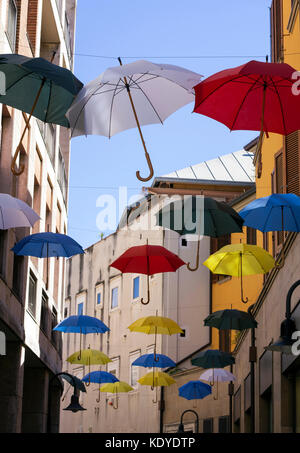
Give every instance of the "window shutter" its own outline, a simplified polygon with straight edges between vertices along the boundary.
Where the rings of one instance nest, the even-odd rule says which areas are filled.
[[[282,193],[284,192],[283,173],[283,155],[281,151],[276,157],[275,155],[275,188],[276,193]]]
[[[299,142],[298,131],[296,131],[286,136],[285,141],[285,148],[286,168],[287,190],[288,193],[293,193],[300,196],[299,171]]]
[[[281,47],[282,25],[282,15],[281,0],[273,0],[271,8],[271,42],[272,62],[281,62]]]

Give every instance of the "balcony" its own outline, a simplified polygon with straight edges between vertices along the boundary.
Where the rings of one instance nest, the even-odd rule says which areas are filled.
[[[60,149],[59,148],[58,165],[57,178],[60,188],[62,192],[65,204],[66,204],[67,198],[67,192],[68,182],[65,167],[64,159]]]
[[[41,134],[45,144],[46,149],[53,166],[55,165],[55,150],[56,132],[55,128],[52,124],[48,123],[44,123],[43,121],[36,119]]]

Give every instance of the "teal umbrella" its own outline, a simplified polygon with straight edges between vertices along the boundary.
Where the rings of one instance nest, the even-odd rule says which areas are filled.
[[[5,77],[6,84],[5,89],[6,93],[0,96],[0,102],[20,110],[29,114],[24,131],[12,162],[12,170],[14,174],[18,175],[25,171],[23,167],[18,170],[14,169],[20,147],[31,118],[33,116],[47,123],[51,123],[67,127],[69,127],[69,122],[65,115],[83,85],[73,74],[70,70],[58,66],[42,58],[29,58],[25,56],[16,54],[2,54],[0,57],[0,71]]]
[[[256,328],[257,324],[256,320],[248,313],[240,310],[230,309],[223,310],[217,311],[208,316],[204,321],[204,325],[207,326],[214,327],[220,330],[242,330],[252,328]]]
[[[217,350],[208,350],[201,352],[195,357],[191,361],[192,365],[204,368],[223,368],[227,366],[235,363],[235,359],[231,354]]]
[[[212,198],[200,196],[186,196],[181,200],[177,200],[168,204],[158,211],[156,218],[157,225],[164,227],[177,232],[181,235],[194,234],[213,237],[217,237],[236,232],[242,232],[243,220],[235,210],[224,203],[218,202]],[[188,269],[193,271],[198,269],[199,263],[199,254],[200,240],[198,240],[197,261],[196,267],[192,269],[188,263]]]

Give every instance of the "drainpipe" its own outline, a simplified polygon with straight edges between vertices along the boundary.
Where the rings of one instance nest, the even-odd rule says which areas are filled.
[[[251,433],[255,433],[255,364],[257,360],[257,349],[255,343],[255,328],[251,328],[251,345],[249,349],[249,356],[251,380],[250,382],[251,390],[251,427],[250,431]],[[252,311],[255,305],[256,304],[254,304],[249,307],[248,312],[251,316],[252,315]]]

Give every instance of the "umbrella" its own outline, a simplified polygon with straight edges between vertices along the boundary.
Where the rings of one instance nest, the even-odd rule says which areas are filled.
[[[119,380],[111,373],[103,371],[95,371],[87,374],[82,380],[84,382],[99,383],[97,384],[108,383],[112,383],[119,382]]]
[[[165,272],[175,272],[177,269],[185,264],[178,256],[161,246],[147,244],[147,245],[131,247],[109,266],[114,267],[124,273],[141,273],[147,275],[147,291],[148,297],[146,302],[141,299],[142,304],[147,305],[150,301],[149,275]]]
[[[77,254],[84,254],[84,250],[82,248],[75,240],[68,236],[63,234],[47,232],[43,232],[41,233],[33,234],[25,237],[21,240],[11,249],[16,255],[29,256],[34,256],[42,258],[47,258],[47,280],[46,285],[48,288],[48,257],[70,257]]]
[[[300,119],[298,114],[300,107],[300,98],[294,94],[293,84],[296,82],[292,75],[297,71],[286,63],[266,63],[253,60],[243,65],[216,73],[194,87],[195,91],[195,103],[194,112],[208,116],[224,124],[231,130],[247,130],[260,131],[260,136],[256,154],[260,155],[263,133],[272,132],[287,135],[300,129]]]
[[[81,364],[89,366],[89,373],[90,371],[90,365],[102,365],[111,362],[111,360],[107,355],[100,351],[88,348],[88,349],[77,352],[74,353],[66,359],[69,363],[74,364]]]
[[[203,383],[202,382],[198,380],[194,380],[187,383],[180,387],[179,386],[178,392],[179,390],[179,396],[180,396],[188,400],[201,399],[205,398],[207,396],[212,393],[212,390],[210,385]]]
[[[257,324],[256,320],[247,312],[239,310],[229,309],[217,311],[208,316],[204,321],[204,325],[207,326],[214,327],[220,330],[242,330],[252,328],[256,328]]]
[[[80,333],[80,350],[78,358],[79,361],[81,358],[81,334],[98,333],[104,333],[110,330],[102,321],[94,317],[87,316],[83,315],[72,315],[61,322],[52,330],[59,331],[67,333]]]
[[[36,117],[45,122],[56,124],[69,128],[69,122],[65,115],[83,85],[69,70],[56,65],[42,58],[29,58],[25,56],[16,54],[2,54],[0,57],[0,72],[5,75],[6,85],[6,93],[0,96],[0,102],[18,109],[29,114],[26,125],[12,161],[11,167],[12,171],[15,175],[20,175],[24,170],[24,165],[18,170],[15,169],[15,165],[21,145],[32,116]]]
[[[161,123],[174,112],[183,106],[194,101],[193,86],[199,82],[202,76],[178,66],[160,63],[158,64],[142,60],[136,61],[123,66],[120,57],[119,62],[121,66],[109,68],[97,78],[85,86],[80,92],[67,114],[72,128],[72,136],[96,134],[110,137],[124,130],[137,127],[141,138],[150,172],[148,177],[142,178],[139,172],[136,172],[137,178],[142,181],[149,181],[154,174],[152,165],[141,130],[141,125]]]
[[[118,393],[127,393],[133,390],[134,390],[130,385],[125,382],[121,381],[118,382],[105,384],[100,388],[100,392],[104,392],[116,394],[116,405],[112,406],[116,409],[118,408]]]
[[[169,318],[164,317],[160,317],[156,315],[157,316],[150,316],[138,319],[128,327],[130,331],[135,332],[141,332],[147,334],[155,334],[154,355],[155,360],[157,360],[156,353],[156,344],[157,334],[162,334],[171,335],[184,332],[182,330],[176,322]]]
[[[217,350],[207,350],[201,352],[195,357],[191,361],[192,365],[204,368],[223,368],[227,366],[235,363],[235,359],[231,354]]]
[[[255,228],[263,232],[274,231],[287,231],[300,232],[300,197],[292,193],[287,194],[273,194],[267,197],[260,198],[253,201],[240,211],[240,215],[244,220],[244,224],[250,227]],[[284,263],[284,254],[282,248],[282,254],[281,265],[277,267],[282,267]]]
[[[146,368],[150,368],[155,367],[160,368],[175,367],[176,363],[171,359],[167,356],[162,354],[156,354],[156,357],[154,357],[154,354],[146,354],[141,356],[132,363],[132,366],[141,366]]]
[[[228,371],[221,368],[213,368],[207,370],[203,373],[200,375],[199,379],[210,382],[211,384],[209,385],[213,386],[215,381],[216,383],[217,381],[217,396],[213,398],[216,400],[218,399],[218,382],[228,382],[235,381],[236,379],[234,375]]]
[[[160,386],[169,386],[177,382],[170,376],[167,373],[156,371],[153,373],[151,372],[140,378],[138,381],[141,385],[148,385],[152,388]]]
[[[275,260],[271,255],[262,248],[254,245],[244,244],[231,244],[233,245],[228,245],[222,248],[210,256],[203,264],[216,274],[222,274],[241,277],[241,299],[243,303],[249,302],[247,297],[244,301],[243,294],[242,276],[247,275],[262,274],[267,273],[275,266]]]
[[[198,234],[198,242],[196,268],[191,268],[190,263],[187,266],[189,270],[196,271],[199,266],[200,240],[200,235],[215,237],[219,237],[231,233],[238,232],[242,232],[243,220],[235,210],[222,202],[218,202],[210,197],[196,196],[184,197],[183,201],[179,200],[170,203],[161,209],[156,215],[157,225],[176,231],[181,235],[192,234]]]
[[[0,196],[0,229],[6,230],[6,229],[18,227],[33,227],[36,221],[40,219],[33,209],[23,201],[13,197],[11,195],[2,193]]]

